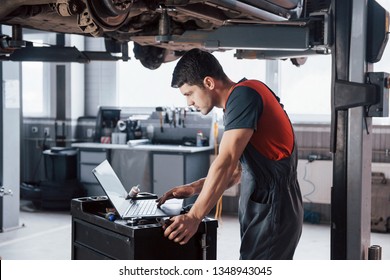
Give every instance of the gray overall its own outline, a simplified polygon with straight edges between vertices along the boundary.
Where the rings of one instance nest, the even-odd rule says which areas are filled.
[[[290,157],[277,161],[270,160],[262,155],[249,143],[240,159],[242,166],[242,170],[239,209],[239,219],[241,227],[241,238],[240,259],[292,259],[301,235],[303,220],[303,212],[302,199],[296,173],[297,159],[297,153],[295,145]]]

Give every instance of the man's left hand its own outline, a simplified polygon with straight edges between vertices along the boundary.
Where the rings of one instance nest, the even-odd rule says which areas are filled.
[[[173,217],[170,219],[172,223],[166,228],[164,232],[164,236],[169,238],[169,239],[182,245],[186,244],[190,239],[197,231],[201,220],[194,217],[193,217],[189,213]]]

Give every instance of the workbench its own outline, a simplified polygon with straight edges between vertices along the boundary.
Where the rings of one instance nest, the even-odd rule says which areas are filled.
[[[73,143],[72,147],[78,148],[78,178],[80,183],[85,187],[87,196],[105,195],[103,191],[91,173],[92,169],[106,159],[109,161],[121,181],[128,191],[132,186],[140,184],[141,191],[152,192],[160,196],[170,188],[176,186],[192,182],[206,176],[210,165],[210,154],[214,148],[213,146],[198,147],[194,146],[170,145],[161,145],[145,144],[133,146],[117,144],[85,143]]]

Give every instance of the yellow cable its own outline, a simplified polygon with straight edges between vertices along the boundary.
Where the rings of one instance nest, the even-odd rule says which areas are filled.
[[[218,123],[216,120],[214,123],[214,155],[217,156],[218,154]],[[215,215],[215,219],[217,219],[221,218],[222,212],[222,196],[221,196],[218,201],[216,205]]]

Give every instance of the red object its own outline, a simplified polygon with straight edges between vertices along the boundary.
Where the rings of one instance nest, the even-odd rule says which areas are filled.
[[[100,138],[100,142],[103,143],[107,144],[111,143],[111,137],[107,136],[104,136]]]

